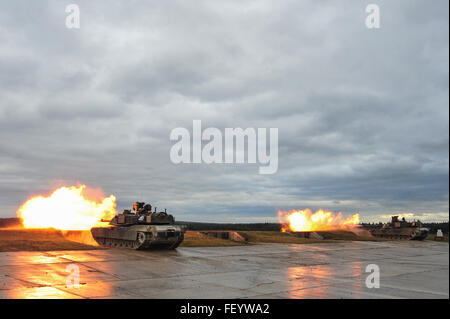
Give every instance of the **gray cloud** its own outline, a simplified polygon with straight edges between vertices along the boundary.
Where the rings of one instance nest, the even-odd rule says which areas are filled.
[[[65,3],[57,1],[2,1],[0,10],[0,216],[14,216],[16,209],[29,195],[49,191],[57,185],[80,182],[103,188],[106,194],[116,194],[120,210],[138,199],[154,202],[156,206],[170,208],[180,220],[239,221],[273,220],[278,209],[307,208],[325,208],[350,214],[358,211],[366,221],[391,213],[411,212],[428,219],[448,219],[449,136],[448,131],[448,1],[378,1],[381,9],[381,30],[368,30],[365,26],[365,3],[322,1],[226,1],[170,1],[150,3],[139,1],[77,1],[81,10],[81,30],[65,29]],[[203,127],[279,127],[279,171],[273,175],[258,175],[257,165],[174,165],[169,161],[170,131],[176,127],[191,128],[193,119],[201,119]]]

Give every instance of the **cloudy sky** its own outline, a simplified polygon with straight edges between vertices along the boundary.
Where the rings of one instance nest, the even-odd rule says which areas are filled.
[[[13,217],[19,205],[31,195],[48,192],[57,186],[83,183],[117,196],[119,210],[128,207],[136,200],[148,201],[159,207],[167,207],[180,220],[241,222],[275,220],[277,210],[320,208],[351,214],[359,212],[365,222],[393,213],[409,213],[427,220],[448,220],[449,208],[449,42],[448,1],[352,1],[209,1],[33,1],[9,0],[0,2],[0,217]],[[177,127],[192,129],[193,119],[201,119],[203,127],[279,128],[279,169],[275,175],[258,175],[258,164],[173,164],[168,155],[174,142],[169,140],[171,130]],[[365,24],[367,3],[376,3],[380,6],[381,29],[368,29]],[[67,29],[65,7],[71,3],[80,5],[81,29]]]

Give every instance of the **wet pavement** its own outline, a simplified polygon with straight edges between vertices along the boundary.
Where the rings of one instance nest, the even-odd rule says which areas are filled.
[[[351,242],[298,245],[294,244],[268,244],[227,247],[180,248],[176,251],[137,251],[122,249],[38,252],[0,252],[0,298],[449,298],[449,243],[426,241],[406,241],[402,242]],[[380,270],[380,288],[366,288],[366,267],[370,264],[376,264]],[[79,269],[79,286],[74,279]]]

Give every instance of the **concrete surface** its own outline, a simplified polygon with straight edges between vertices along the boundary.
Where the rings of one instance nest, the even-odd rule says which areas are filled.
[[[334,244],[269,244],[229,247],[181,248],[176,251],[137,251],[122,249],[78,251],[29,252],[0,252],[0,298],[449,298],[449,243],[425,241],[421,242],[407,241],[402,242],[345,242]],[[365,282],[367,275],[364,270],[368,264],[377,264],[380,269],[380,288],[367,289]],[[66,283],[69,272],[66,267],[72,264],[79,266],[80,282],[79,287],[67,287]]]

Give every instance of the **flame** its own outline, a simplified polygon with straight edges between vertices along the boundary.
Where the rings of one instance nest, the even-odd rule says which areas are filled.
[[[88,230],[93,227],[103,227],[108,225],[100,220],[105,219],[112,219],[116,213],[116,199],[114,195],[104,198],[102,197],[99,201],[86,198],[86,185],[81,186],[61,187],[57,189],[49,196],[35,196],[28,200],[18,209],[17,214],[22,221],[24,228],[53,228],[63,230]]]
[[[293,231],[314,231],[337,230],[342,229],[347,230],[352,228],[359,223],[359,214],[356,214],[348,218],[344,219],[341,212],[340,212],[335,216],[333,212],[323,210],[319,210],[313,213],[308,209],[303,210],[292,210],[288,212],[280,211],[278,213],[279,220],[282,225],[282,231],[284,232],[288,230]]]

